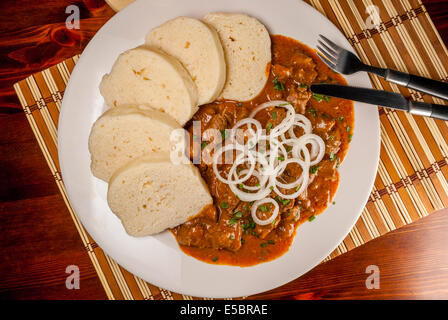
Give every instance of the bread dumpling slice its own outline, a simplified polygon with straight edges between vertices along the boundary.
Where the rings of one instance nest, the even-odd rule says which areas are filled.
[[[189,162],[182,164],[172,164],[169,153],[158,153],[134,160],[118,170],[112,177],[109,184],[107,199],[110,208],[121,221],[126,231],[129,235],[137,237],[146,236],[158,233],[168,228],[172,228],[187,221],[200,213],[203,209],[212,204],[212,199],[208,189],[201,177],[197,168]]]
[[[170,141],[170,136],[173,130],[180,128],[179,124],[167,114],[157,110],[136,106],[119,106],[108,110],[92,125],[88,145],[91,157],[91,170],[93,175],[107,182],[115,171],[130,161],[147,154],[158,152],[169,152],[171,148]]]
[[[185,17],[177,17],[149,31],[146,37],[146,44],[151,47],[154,47],[178,59],[190,74],[198,89],[199,98],[197,102],[201,105],[214,101],[222,91],[225,82],[226,74],[226,66],[222,46],[217,32],[212,28],[197,19]]]
[[[186,123],[198,109],[198,95],[196,86],[189,74],[179,61],[172,57],[166,54],[144,46],[142,46],[126,51],[120,55],[114,64],[109,74],[104,75],[100,85],[100,91],[106,102],[111,107],[121,105],[146,105],[156,109],[167,113],[182,125]]]
[[[268,78],[271,58],[271,40],[268,32],[265,26],[256,19],[245,14],[233,13],[209,13],[202,19],[217,30],[224,50],[227,68],[226,82],[220,98],[242,101],[247,101],[257,96],[264,87]]]

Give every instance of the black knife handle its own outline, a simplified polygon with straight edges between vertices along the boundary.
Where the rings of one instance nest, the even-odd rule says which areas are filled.
[[[386,80],[397,84],[403,86],[423,92],[442,99],[448,100],[448,83],[443,82],[405,73],[389,69],[387,68],[385,78]]]
[[[414,101],[409,103],[409,112],[415,115],[427,116],[438,119],[448,121],[448,106],[443,105],[420,102],[419,102]]]
[[[436,104],[432,104],[432,112],[431,117],[443,120],[448,121],[448,106]]]

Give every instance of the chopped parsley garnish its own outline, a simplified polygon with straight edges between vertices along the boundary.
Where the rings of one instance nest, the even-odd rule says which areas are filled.
[[[281,90],[285,90],[284,84],[279,81],[278,80],[278,75],[275,79],[274,77],[273,83],[274,85],[274,89],[278,91]]]
[[[284,161],[285,159],[285,158],[281,156],[276,158],[280,161]]]
[[[272,119],[276,120],[277,118],[277,113],[276,112],[272,112]]]
[[[232,226],[238,222],[238,220],[240,220],[241,219],[243,215],[241,211],[236,211],[233,216],[229,221],[229,225]]]
[[[334,201],[331,203],[334,205],[337,203]]]
[[[354,134],[349,134],[348,137],[348,142],[350,143],[352,139],[353,135]]]
[[[265,248],[268,244],[270,245],[274,245],[275,243],[275,241],[273,240],[267,240],[267,242],[264,242],[260,244],[260,247]]]
[[[206,147],[208,144],[209,143],[205,141],[201,143],[201,149],[207,148]]]
[[[234,217],[229,220],[229,225],[232,226],[237,223],[239,219]]]
[[[255,229],[256,225],[251,216],[249,216],[248,220],[249,222],[249,226],[251,229]]]
[[[230,240],[234,240],[235,239],[234,235],[230,235],[229,238]]]
[[[347,130],[346,128],[347,132],[349,132],[351,131],[351,127],[349,126],[347,126]]]
[[[329,158],[332,163],[336,158],[336,155],[334,153],[330,153]]]
[[[287,146],[286,149],[287,152],[290,152],[291,151],[293,147],[291,146]]]
[[[240,107],[244,105],[243,104],[242,102],[238,102],[240,103],[236,103],[238,104],[236,105]]]
[[[275,199],[278,203],[280,203],[284,205],[286,205],[290,203],[290,199],[283,199],[278,196],[276,196]]]
[[[313,117],[317,117],[317,113],[315,109],[313,107],[312,109],[311,107],[310,112],[313,116]]]
[[[305,84],[300,84],[299,86],[302,88],[307,88],[307,85]]]
[[[262,205],[259,207],[262,212],[268,212],[270,209],[270,204],[266,205]]]
[[[275,187],[271,186],[268,188],[272,191],[274,188]]]
[[[311,215],[313,216],[309,217],[309,219],[308,219],[310,222],[314,220],[315,219],[315,215]]]
[[[244,223],[241,225],[246,234],[250,233],[249,232],[249,229],[255,229],[256,225],[252,218],[252,217],[249,216],[248,221],[247,223]]]
[[[221,130],[221,135],[223,140],[224,140],[228,137],[228,133],[227,130],[223,129],[225,130]]]
[[[266,128],[267,132],[268,131],[272,128],[273,124],[271,123],[269,123]]]
[[[328,141],[333,141],[335,137],[331,135],[330,135],[327,140]]]
[[[218,259],[218,257],[214,256],[212,259],[213,262],[216,262]]]
[[[221,202],[221,208],[224,208],[225,209],[229,207],[228,203],[226,202]]]
[[[327,102],[331,101],[330,100],[330,97],[328,96],[324,96],[324,100]]]
[[[318,165],[310,167],[310,173],[315,174],[317,173],[319,166]]]
[[[344,119],[343,115],[342,117],[341,115],[339,118],[339,122],[340,120],[342,122]]]
[[[315,100],[319,102],[320,102],[324,99],[324,95],[315,93],[312,94],[314,95],[312,95]]]

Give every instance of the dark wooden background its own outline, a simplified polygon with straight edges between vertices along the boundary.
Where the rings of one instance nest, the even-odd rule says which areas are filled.
[[[93,35],[114,13],[102,0],[69,1],[65,0],[48,0],[32,1],[0,0],[0,299],[106,299],[105,293],[79,237],[26,119],[12,86],[17,81],[81,52]],[[421,220],[383,236],[315,268],[300,278],[282,287],[253,298],[317,299],[448,299],[448,210],[444,209]],[[448,0],[442,0],[423,1],[444,41],[448,44]],[[81,29],[72,31],[65,29],[66,7],[72,3],[81,7]],[[65,286],[66,267],[72,264],[79,265],[81,277],[80,290],[67,290]],[[380,290],[367,290],[365,284],[367,276],[365,270],[368,265],[377,265],[380,269]]]

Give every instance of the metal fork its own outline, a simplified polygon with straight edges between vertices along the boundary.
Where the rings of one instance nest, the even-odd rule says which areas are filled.
[[[321,53],[317,52],[317,54],[326,65],[333,70],[339,73],[349,75],[361,71],[372,73],[381,77],[390,82],[426,93],[442,99],[448,100],[448,83],[434,80],[389,69],[380,68],[367,65],[363,63],[351,52],[342,48],[324,36],[320,35],[317,48]]]

